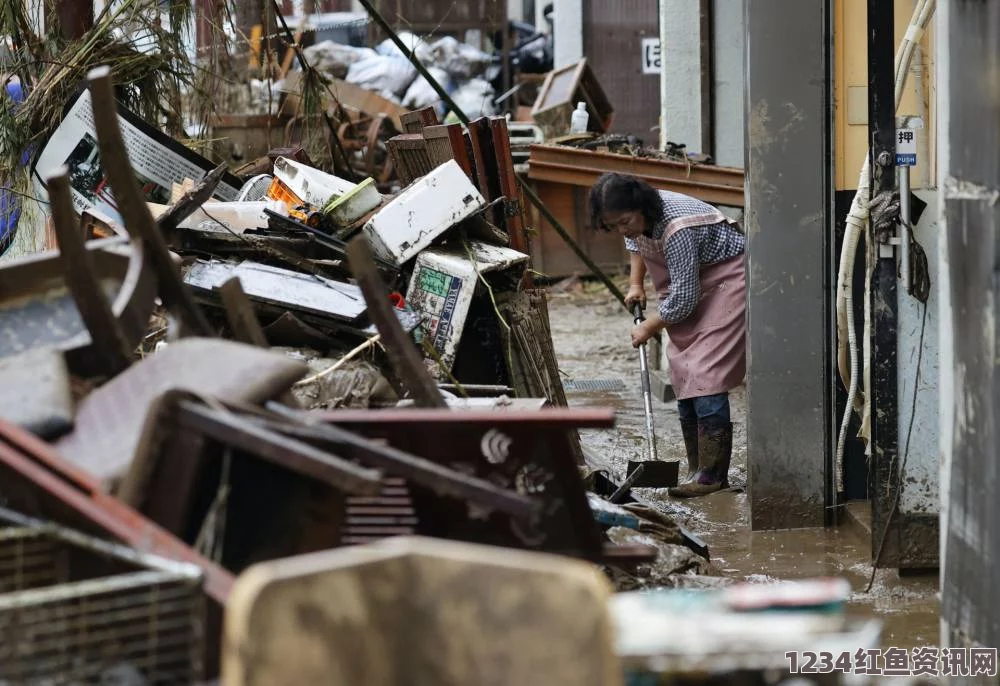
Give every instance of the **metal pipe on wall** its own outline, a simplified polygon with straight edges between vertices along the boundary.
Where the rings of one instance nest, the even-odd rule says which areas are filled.
[[[871,382],[872,480],[872,556],[875,566],[894,564],[899,555],[897,536],[891,536],[893,520],[898,506],[898,479],[897,286],[895,254],[889,241],[891,222],[873,212],[870,221],[875,244],[868,254],[875,263],[871,284],[870,305],[872,316],[871,345]],[[897,189],[895,166],[895,74],[894,5],[876,0],[868,0],[868,54],[870,159],[872,204],[878,207],[880,199]]]

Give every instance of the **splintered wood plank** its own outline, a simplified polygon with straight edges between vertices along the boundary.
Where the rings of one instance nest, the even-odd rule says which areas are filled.
[[[251,302],[242,288],[239,277],[233,276],[224,283],[219,289],[221,299],[231,328],[237,341],[265,348],[269,347],[267,339],[254,310]]]
[[[132,358],[132,347],[114,314],[110,303],[106,296],[90,253],[87,249],[73,210],[69,179],[64,167],[58,174],[47,179],[54,225],[59,245],[60,260],[63,266],[66,280],[81,317],[88,329],[96,352],[103,361],[106,373],[116,374],[129,366]]]
[[[505,228],[510,238],[512,248],[529,255],[530,249],[524,227],[522,207],[519,189],[512,159],[507,121],[504,117],[494,117],[489,120],[492,134],[493,150],[495,155],[500,193],[506,200],[508,211],[505,212],[506,224]]]
[[[435,382],[425,367],[421,356],[415,344],[406,333],[395,314],[389,299],[389,291],[380,276],[370,248],[364,236],[359,234],[348,245],[347,252],[351,270],[364,296],[367,306],[369,317],[378,330],[389,361],[402,382],[410,392],[416,404],[421,407],[446,408],[446,404]]]
[[[388,140],[386,144],[394,166],[398,171],[399,179],[403,185],[408,185],[418,178],[427,174],[436,167],[430,159],[427,149],[427,143],[421,134],[401,134]]]
[[[552,340],[545,293],[541,289],[504,294],[498,300],[499,310],[510,328],[501,327],[504,344],[512,351],[510,375],[517,397],[546,397],[554,406],[569,407],[559,372],[558,364]],[[578,431],[571,430],[569,435],[571,448],[577,463],[582,465],[583,457]]]
[[[400,122],[406,134],[420,134],[425,127],[438,125],[439,121],[436,113],[433,107],[427,107],[400,115]]]

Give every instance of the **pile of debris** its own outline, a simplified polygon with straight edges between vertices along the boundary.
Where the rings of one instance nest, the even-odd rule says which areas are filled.
[[[339,79],[373,92],[408,109],[418,109],[430,106],[438,107],[438,115],[444,115],[444,110],[434,89],[390,38],[373,48],[348,46],[329,40],[304,48],[305,56],[311,66],[329,78]],[[492,56],[468,44],[447,35],[430,44],[410,32],[400,32],[399,37],[431,75],[447,92],[468,117],[473,119],[496,114],[492,81],[495,75],[486,72],[497,69]]]
[[[577,430],[613,427],[613,410],[568,409],[552,346],[544,291],[532,288],[528,247],[504,117],[481,118],[465,126],[439,124],[429,108],[403,117],[407,132],[388,141],[406,187],[393,197],[380,194],[371,179],[356,184],[314,168],[300,147],[275,150],[233,175],[161,135],[115,102],[108,69],[94,70],[58,129],[38,154],[39,194],[48,199],[52,250],[10,261],[0,268],[0,385],[0,497],[10,510],[3,518],[17,531],[53,531],[70,542],[110,540],[135,551],[146,582],[181,584],[187,622],[200,622],[191,584],[204,591],[208,621],[204,638],[182,630],[178,654],[157,653],[157,636],[127,643],[137,623],[121,623],[122,649],[74,656],[96,678],[118,659],[129,668],[167,670],[170,659],[213,674],[220,652],[219,626],[234,578],[256,562],[412,534],[552,552],[627,571],[654,561],[656,546],[612,542],[587,499]],[[67,674],[32,646],[44,644],[45,621],[38,624],[36,640],[18,648],[16,675],[57,677]],[[120,621],[114,603],[80,610],[79,624]],[[173,606],[145,605],[140,620],[160,626]]]

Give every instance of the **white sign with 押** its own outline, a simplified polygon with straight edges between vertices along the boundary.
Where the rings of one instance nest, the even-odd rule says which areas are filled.
[[[896,166],[914,166],[917,162],[917,155],[916,134],[913,128],[898,128],[896,131]]]
[[[642,50],[642,74],[659,74],[661,69],[661,50],[659,38],[643,38],[641,42]]]

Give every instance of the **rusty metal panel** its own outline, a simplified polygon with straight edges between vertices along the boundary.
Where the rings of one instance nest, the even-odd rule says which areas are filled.
[[[584,53],[595,75],[615,108],[615,115],[611,128],[612,132],[633,134],[654,145],[658,142],[658,134],[651,130],[658,125],[660,107],[658,75],[642,74],[641,39],[659,37],[657,3],[646,0],[617,0],[611,3],[604,0],[583,0],[583,13]]]

